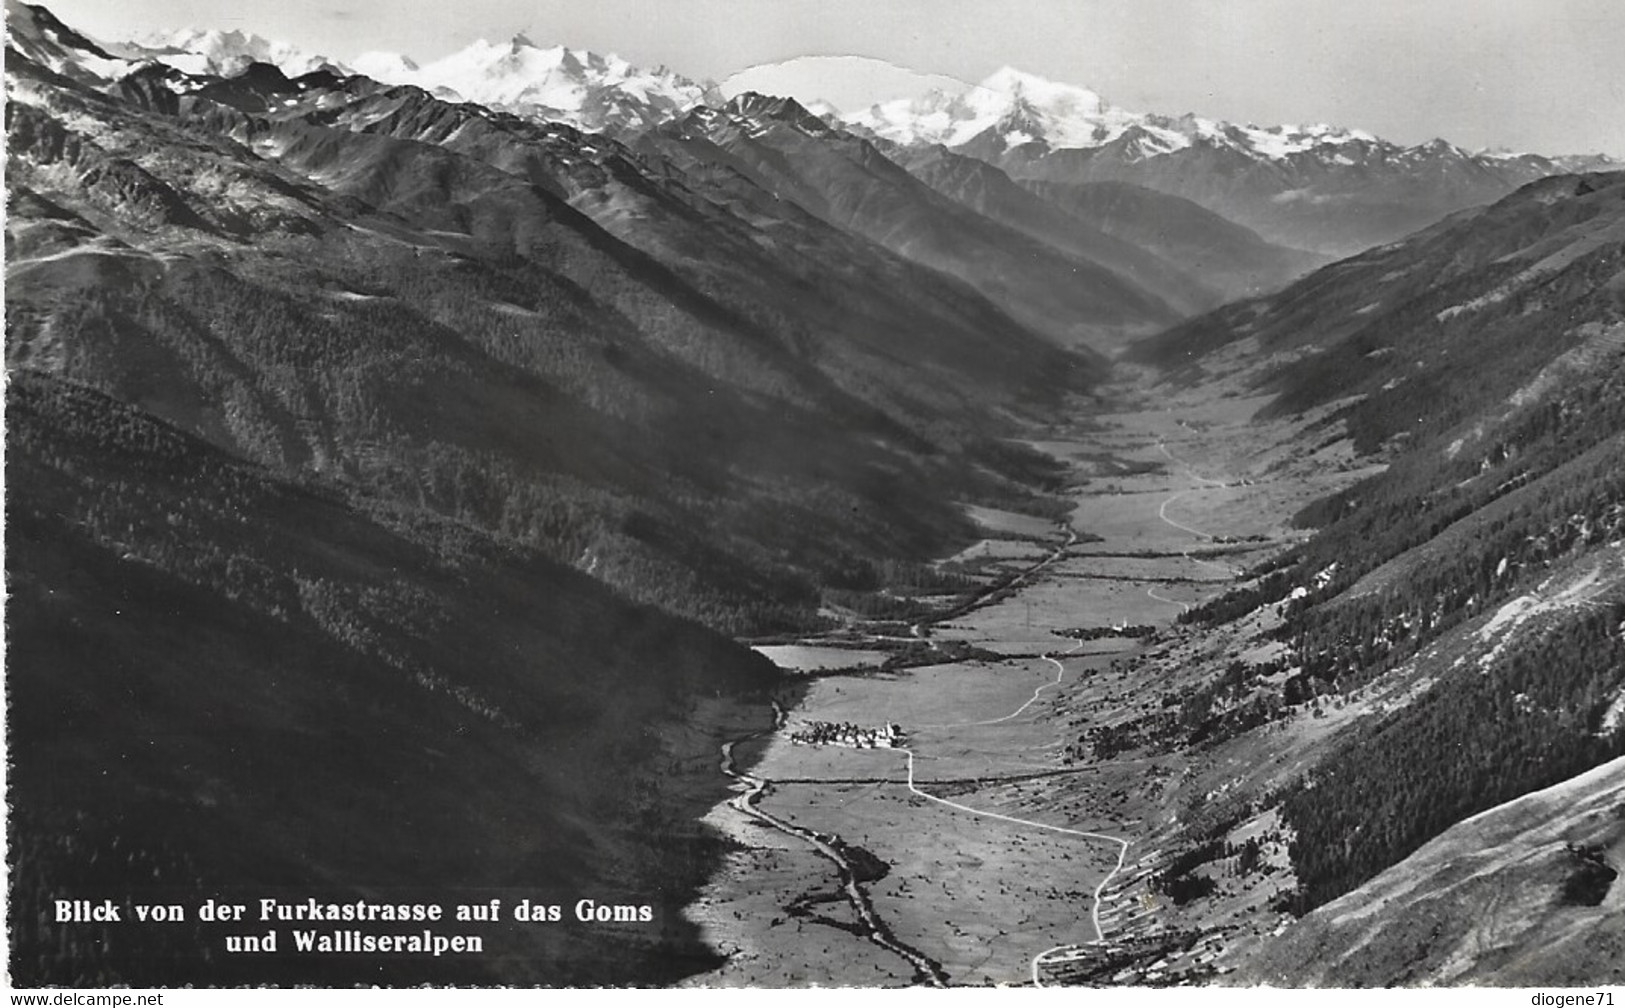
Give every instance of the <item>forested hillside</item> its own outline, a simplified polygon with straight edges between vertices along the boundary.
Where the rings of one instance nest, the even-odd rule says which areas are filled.
[[[111,82],[75,80],[17,52],[7,66],[11,83],[10,364],[91,384],[292,478],[339,484],[511,536],[630,594],[735,634],[812,626],[823,588],[874,590],[879,562],[921,561],[970,536],[956,500],[1022,506],[1051,479],[1049,463],[1001,441],[1016,411],[1034,417],[1091,384],[1099,361],[1049,346],[966,287],[787,208],[768,219],[744,217],[696,193],[709,188],[596,137],[326,72],[291,81],[264,65],[231,80],[196,79],[150,64]],[[39,11],[13,20],[63,67],[106,64]]]
[[[1621,929],[1616,867],[1625,848],[1625,820],[1617,812],[1625,791],[1625,760],[1615,760],[1456,824],[1400,864],[1313,914],[1239,967],[1237,979],[1244,984],[1357,987],[1400,984],[1580,987],[1599,983],[1616,984],[1625,972],[1625,929]]]
[[[1138,350],[1182,383],[1220,380],[1278,393],[1262,419],[1314,413],[1304,439],[1322,447],[1342,443],[1355,459],[1387,462],[1381,471],[1303,510],[1297,521],[1315,534],[1273,562],[1248,573],[1242,586],[1188,612],[1181,620],[1206,632],[1250,621],[1278,651],[1267,662],[1233,662],[1180,706],[1179,727],[1194,742],[1212,744],[1311,710],[1365,710],[1329,739],[1312,769],[1258,800],[1278,806],[1291,831],[1296,893],[1281,906],[1301,914],[1354,889],[1465,817],[1578,774],[1625,751],[1625,314],[1625,175],[1552,178],[1396,244],[1324,269],[1275,296],[1236,305],[1175,329]]]

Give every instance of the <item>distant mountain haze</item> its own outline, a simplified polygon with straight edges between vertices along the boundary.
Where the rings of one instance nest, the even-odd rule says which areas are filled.
[[[719,90],[730,99],[746,92],[791,96],[811,108],[815,102],[825,102],[841,115],[857,112],[884,98],[922,94],[935,89],[955,90],[967,87],[967,82],[950,76],[925,73],[885,60],[855,55],[809,56],[785,61],[759,64],[728,75],[719,82]]]

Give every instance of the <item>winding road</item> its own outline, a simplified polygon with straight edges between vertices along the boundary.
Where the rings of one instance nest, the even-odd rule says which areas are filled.
[[[1117,864],[1101,880],[1093,892],[1091,918],[1097,941],[1105,939],[1100,918],[1101,895],[1124,866],[1131,842],[1123,838],[1101,833],[1058,826],[973,807],[935,795],[921,789],[915,779],[916,754],[911,748],[897,747],[907,757],[907,788],[913,794],[952,809],[976,816],[1074,837],[1117,844],[1118,848]],[[1061,660],[1053,655],[1044,655],[1042,659],[1056,666],[1056,678],[1051,682],[1039,686],[1030,698],[1014,711],[997,718],[946,725],[919,726],[922,728],[945,729],[983,726],[1007,722],[1027,711],[1041,696],[1044,691],[1060,685],[1064,679],[1065,667]],[[1035,985],[1042,986],[1038,969],[1040,959],[1049,954],[1074,947],[1064,944],[1041,953],[1032,960],[1032,974]],[[1061,657],[1077,651],[1082,645],[1081,641]]]
[[[1162,501],[1157,512],[1158,518],[1170,526],[1206,541],[1212,541],[1215,537],[1210,533],[1184,524],[1168,516],[1167,509],[1178,499],[1201,487],[1177,491]],[[1208,487],[1225,488],[1226,483],[1204,477],[1197,473],[1190,463],[1173,455],[1162,440],[1157,445],[1159,451],[1172,462],[1184,468],[1189,477]],[[1192,562],[1222,570],[1228,576],[1235,576],[1235,569],[1227,565],[1192,555],[1188,550],[1182,550],[1181,555]],[[1158,602],[1181,607],[1182,611],[1190,610],[1192,605],[1157,594],[1155,586],[1149,586],[1146,590],[1147,596]]]
[[[931,986],[946,986],[947,978],[935,960],[896,939],[878,916],[849,859],[836,838],[793,824],[757,807],[772,782],[737,769],[733,756],[734,746],[781,728],[785,720],[785,713],[776,703],[774,727],[722,746],[722,772],[746,785],[746,791],[728,802],[737,811],[806,842],[838,867],[842,886],[869,939],[905,959]],[[1131,842],[1121,837],[1040,822],[963,804],[922,790],[916,779],[916,753],[909,747],[895,747],[906,759],[906,787],[913,795],[963,813],[1033,829],[1118,845],[1116,864],[1095,888],[1092,898],[1091,919],[1097,941],[1104,937],[1100,916],[1102,893],[1124,866]],[[1083,647],[1081,641],[1065,652],[1040,656],[1055,667],[1055,679],[1040,685],[1019,707],[1000,717],[948,724],[916,726],[920,729],[940,730],[985,726],[1008,722],[1024,714],[1049,690],[1062,685],[1066,669],[1061,659]],[[1068,541],[1010,583],[1018,582],[1057,560],[1077,538],[1072,531]],[[1032,961],[1034,981],[1038,983],[1038,959],[1053,952],[1073,947],[1069,945],[1046,951]]]
[[[1097,942],[1104,941],[1104,933],[1100,923],[1101,895],[1112,880],[1123,869],[1129,845],[1127,841],[1096,834],[1085,834],[1118,841],[1122,844],[1116,866],[1102,881],[1094,893],[1092,917]],[[1195,488],[1175,492],[1162,501],[1157,511],[1158,518],[1170,526],[1204,540],[1211,541],[1214,537],[1209,533],[1184,524],[1168,516],[1167,508],[1181,497],[1192,492]],[[1034,986],[1043,987],[1040,967],[1050,956],[1075,950],[1080,947],[1075,943],[1056,946],[1034,956],[1031,962],[1031,978]],[[1166,443],[1159,440],[1157,447],[1164,456],[1184,469],[1191,478],[1207,486],[1221,488],[1227,486],[1224,482],[1203,477],[1187,462],[1174,456],[1168,449]],[[1167,604],[1180,606],[1186,612],[1192,608],[1190,604],[1167,598],[1157,594],[1154,586],[1148,586],[1145,593],[1152,599]],[[1234,575],[1234,570],[1228,566],[1194,556],[1187,550],[1180,554],[1188,560],[1224,570],[1227,575]]]
[[[935,987],[946,987],[947,979],[939,964],[917,950],[896,939],[875,911],[868,894],[859,880],[858,872],[846,854],[838,838],[798,826],[761,809],[758,804],[772,782],[737,769],[733,754],[736,745],[778,730],[786,719],[783,709],[775,702],[775,722],[773,727],[722,745],[722,772],[745,785],[747,789],[727,803],[736,811],[805,842],[820,854],[836,864],[842,887],[849,904],[862,923],[865,935],[869,940],[908,961],[916,969],[916,975]]]
[[[1092,894],[1091,918],[1098,942],[1105,939],[1100,917],[1102,893],[1123,869],[1131,842],[1123,838],[1101,833],[1058,826],[976,808],[931,794],[918,787],[915,778],[916,756],[912,749],[902,748],[907,758],[907,788],[913,794],[953,809],[977,816],[1075,837],[1112,843],[1118,845],[1118,856],[1113,869],[1103,877]],[[1061,684],[1066,669],[1059,659],[1047,654],[1043,659],[1055,665],[1057,672],[1055,681],[1039,687],[1021,707],[1000,718],[942,726],[928,726],[936,728],[968,727],[995,724],[1010,720],[1027,710],[1040,696],[1044,690]],[[1064,944],[1040,953],[1032,960],[1032,975],[1035,986],[1043,986],[1039,977],[1039,962],[1045,956],[1074,946]],[[1076,651],[1080,643],[1065,654]]]
[[[785,722],[785,712],[775,704],[775,726],[723,746],[722,771],[746,786],[744,791],[728,803],[739,812],[799,839],[836,864],[843,889],[869,940],[910,962],[919,978],[934,986],[946,986],[948,979],[938,962],[894,937],[876,911],[840,838],[808,829],[763,811],[758,803],[774,782],[737,769],[732,755],[735,745],[780,729]],[[898,747],[906,762],[906,787],[910,793],[961,813],[1117,847],[1116,863],[1101,879],[1092,894],[1091,920],[1095,943],[1106,940],[1101,918],[1102,895],[1125,867],[1131,842],[1123,837],[1050,824],[966,805],[923,790],[916,779],[917,754],[911,747]],[[910,627],[915,638],[927,637],[931,623],[947,621],[992,601],[1061,559],[1078,538],[1075,530],[1068,528],[1068,540],[994,590],[934,619],[921,621]],[[950,724],[920,725],[916,729],[945,730],[993,725],[1011,721],[1029,711],[1046,692],[1063,684],[1066,669],[1062,659],[1083,647],[1081,640],[1068,651],[1039,656],[1056,668],[1055,679],[1040,685],[1019,707],[999,717]],[[1199,487],[1174,492],[1157,507],[1158,519],[1183,532],[1211,542],[1213,535],[1169,518],[1167,510],[1175,501]],[[1030,968],[1033,985],[1043,987],[1040,967],[1052,957],[1081,948],[1078,943],[1054,946],[1032,957]],[[1207,486],[1223,487],[1227,484],[1201,476],[1159,441],[1157,447],[1171,461],[1183,467],[1192,479]],[[1190,605],[1157,595],[1154,586],[1146,588],[1149,598],[1189,610]],[[1234,574],[1230,567],[1184,553],[1184,558]]]

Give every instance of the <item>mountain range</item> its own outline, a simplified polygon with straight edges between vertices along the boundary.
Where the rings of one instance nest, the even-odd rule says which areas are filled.
[[[288,76],[298,76],[320,70],[347,72],[347,67],[324,56],[304,52],[289,44],[269,40],[247,31],[190,28],[167,32],[149,32],[106,48],[125,59],[159,62],[191,75],[237,76],[254,63],[272,64]]]
[[[794,84],[804,105],[848,129],[910,148],[943,147],[984,161],[1025,182],[1125,182],[1196,202],[1280,245],[1326,255],[1345,255],[1389,241],[1455,210],[1493,200],[1528,181],[1553,173],[1606,169],[1616,163],[1601,155],[1547,155],[1465,150],[1440,138],[1414,147],[1389,142],[1365,131],[1321,124],[1260,126],[1121,109],[1086,88],[1005,67],[972,85],[855,58],[806,58],[756,67],[730,78],[724,86],[688,79],[664,67],[645,72],[618,57],[533,43],[522,34],[503,44],[481,41],[423,66],[404,55],[371,51],[356,58],[353,69],[386,83],[418,85],[443,97],[616,135],[657,126],[701,105],[715,107],[761,84]],[[237,72],[250,61],[270,62],[292,77],[325,66],[349,71],[333,61],[250,35],[188,29],[116,46],[121,55],[158,59],[183,71]],[[920,87],[922,92],[840,112],[821,100],[820,87],[839,88],[841,76],[871,80],[873,87]]]
[[[185,29],[147,34],[108,46],[111,51],[126,59],[154,61],[192,75],[237,76],[253,63],[270,64],[291,78],[326,69],[340,75],[363,74],[382,83],[416,85],[450,102],[470,102],[538,120],[567,123],[585,131],[616,131],[648,126],[703,103],[719,104],[722,99],[714,85],[697,83],[665,68],[645,71],[616,56],[557,46],[541,47],[520,33],[507,42],[477,41],[463,49],[423,65],[402,54],[374,51],[362,53],[348,64],[241,31]]]
[[[1609,167],[1608,158],[1469,153],[1441,139],[1406,148],[1363,131],[1322,125],[1261,127],[1220,122],[1191,115],[1174,116],[1134,113],[1114,106],[1088,89],[1053,82],[1006,66],[978,84],[953,91],[934,89],[918,97],[880,103],[847,117],[853,125],[905,145],[940,145],[996,164],[1015,178],[1068,183],[1099,181],[1128,182],[1195,201],[1284,245],[1343,255],[1402,237],[1416,225],[1505,194],[1520,184],[1550,173]]]

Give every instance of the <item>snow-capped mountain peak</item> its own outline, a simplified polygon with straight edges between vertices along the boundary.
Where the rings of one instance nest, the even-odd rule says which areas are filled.
[[[1117,143],[1127,157],[1155,157],[1200,143],[1261,159],[1278,159],[1326,145],[1376,141],[1371,134],[1324,125],[1261,127],[1220,122],[1189,114],[1176,117],[1132,112],[1113,105],[1089,88],[1057,82],[1007,66],[968,88],[954,91],[937,89],[918,96],[880,103],[848,117],[848,121],[900,143],[938,143],[957,148],[973,142],[1001,150],[1035,144],[1046,150],[1091,149]]]
[[[291,78],[325,68],[342,74],[359,73],[384,83],[418,86],[446,99],[473,102],[530,118],[562,122],[590,132],[654,125],[705,102],[722,103],[713,86],[692,81],[667,69],[642,70],[618,56],[538,44],[522,31],[499,43],[481,39],[456,52],[423,65],[402,54],[377,51],[362,53],[350,66],[245,32],[190,29],[145,35],[118,47],[119,56],[155,60],[192,75],[236,76],[253,62],[273,64]]]
[[[355,72],[383,82],[392,82],[418,72],[420,68],[416,62],[406,55],[380,51],[369,51],[356,56],[350,63]]]
[[[847,118],[855,124],[902,143],[940,143],[953,147],[965,144],[976,137],[994,130],[1006,148],[1040,141],[1051,148],[1092,147],[1111,141],[1135,126],[1149,127],[1147,118],[1116,108],[1091,89],[1058,82],[1005,66],[978,83],[957,91],[935,89],[917,97],[882,102]],[[1177,133],[1152,126],[1163,145],[1180,144]]]
[[[236,76],[254,62],[275,65],[290,78],[325,69],[347,74],[351,71],[338,61],[247,32],[226,30],[188,28],[176,30],[150,33],[135,38],[118,47],[127,57],[156,60],[190,75]]]
[[[522,32],[505,42],[495,43],[482,39],[438,60],[419,66],[405,57],[372,52],[357,60],[357,69],[385,83],[408,84],[524,116],[563,122],[590,131],[648,125],[664,120],[715,97],[710,87],[683,77],[667,69],[643,70],[614,54],[604,55],[560,46],[540,47]]]
[[[975,90],[988,93],[998,101],[1007,96],[1044,110],[1046,114],[1061,116],[1102,116],[1108,112],[1109,106],[1098,93],[1083,87],[1057,82],[1005,65],[977,85]]]

